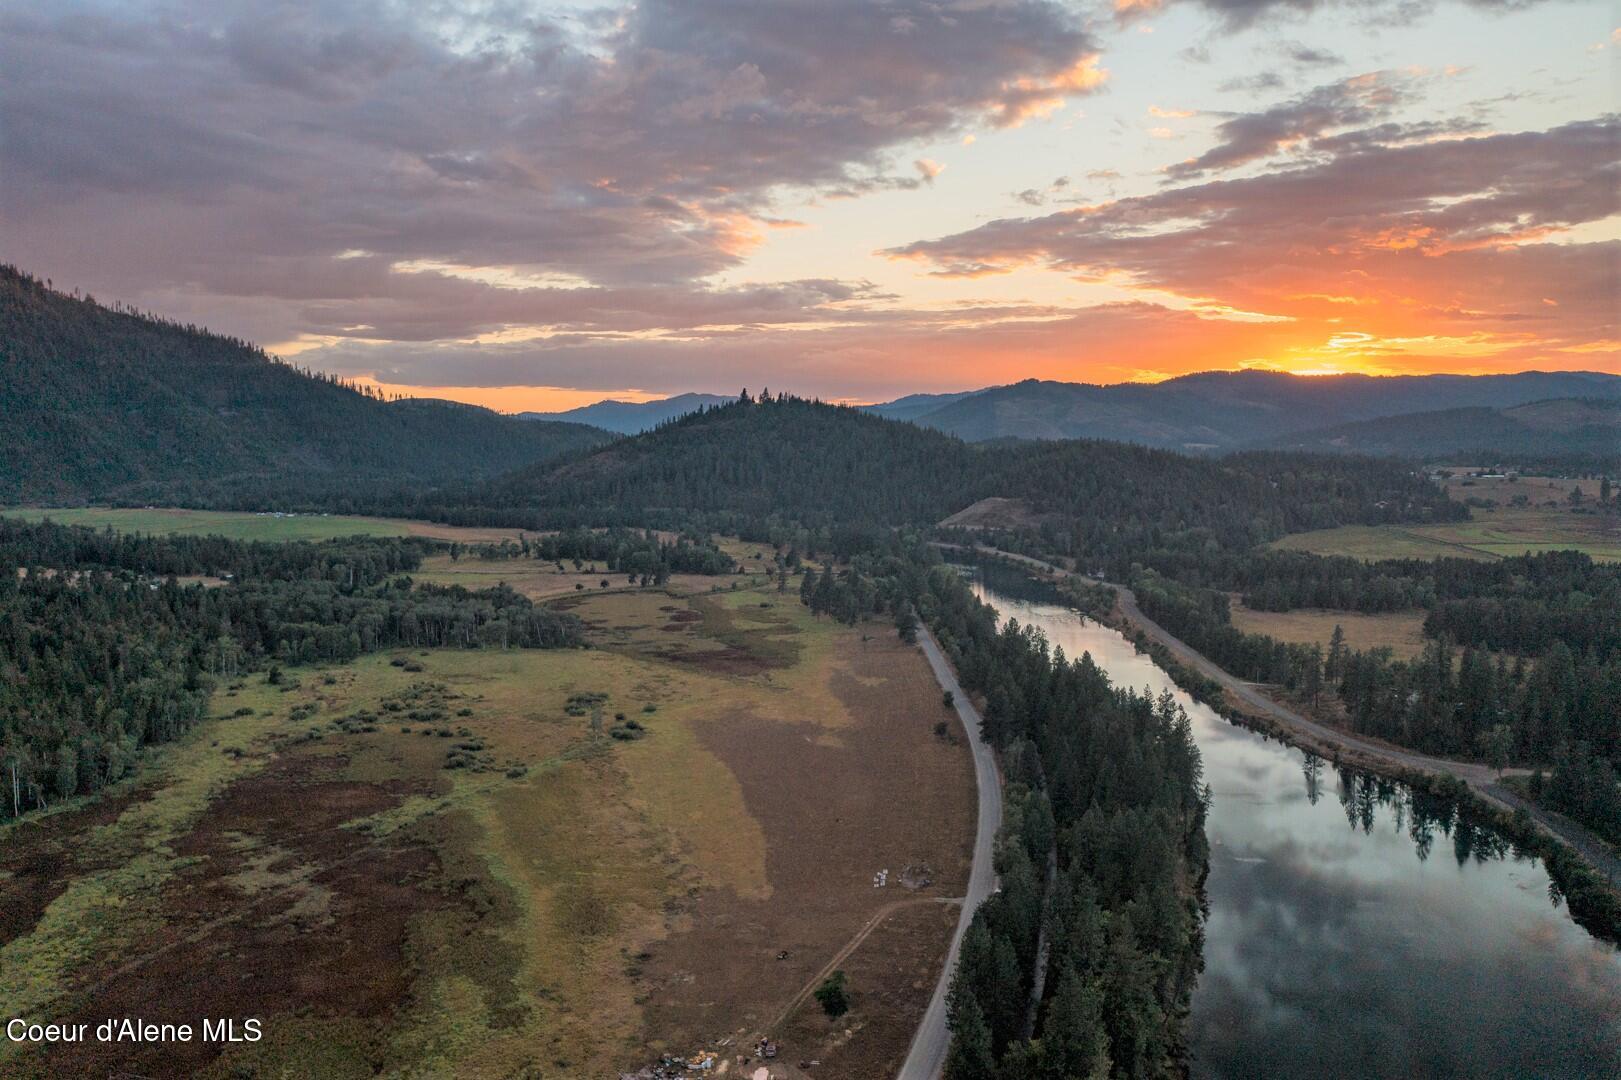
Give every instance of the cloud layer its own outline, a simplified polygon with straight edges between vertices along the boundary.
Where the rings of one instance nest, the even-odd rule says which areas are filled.
[[[1566,234],[1615,214],[1617,122],[1608,118],[1506,135],[1473,120],[1414,119],[1435,79],[1404,70],[1346,77],[1242,114],[1161,98],[1147,114],[1206,144],[1156,174],[1133,173],[1095,136],[1073,136],[1066,161],[1001,185],[1012,206],[1066,210],[998,221],[889,251],[927,275],[970,277],[1029,267],[1113,288],[1107,302],[1007,299],[924,302],[855,273],[743,283],[750,258],[801,204],[894,192],[936,198],[964,177],[940,144],[1035,122],[1071,99],[1105,90],[1104,50],[1079,5],[1052,0],[649,0],[617,7],[405,4],[383,0],[272,3],[74,0],[46,6],[0,0],[0,257],[73,284],[273,344],[294,342],[317,367],[403,385],[717,389],[745,380],[855,396],[1039,375],[1104,379],[1246,363],[1308,349],[1428,358],[1438,366],[1580,361],[1614,339],[1615,246]],[[1316,6],[1315,0],[1171,0],[1204,5],[1229,29]],[[1279,39],[1267,49],[1302,73],[1345,63],[1317,45]],[[1122,7],[1129,21],[1155,4]]]
[[[1086,279],[1112,278],[1192,299],[1196,306],[1311,320],[1336,333],[1358,335],[1362,355],[1397,347],[1511,352],[1526,358],[1562,349],[1586,350],[1614,338],[1618,243],[1569,243],[1565,231],[1621,213],[1621,120],[1609,117],[1538,132],[1474,136],[1451,133],[1410,142],[1411,132],[1397,125],[1354,131],[1315,143],[1321,153],[1311,161],[1244,178],[1185,184],[1160,192],[1032,218],[999,220],[957,235],[897,248],[891,255],[925,261],[939,273],[975,277],[1033,263]],[[1286,108],[1222,124],[1223,142],[1183,171],[1195,176],[1277,151],[1289,141],[1276,136]],[[1322,131],[1322,117],[1293,130]]]
[[[555,306],[716,306],[713,292],[650,302],[638,289],[689,285],[739,262],[771,223],[774,194],[787,187],[833,194],[932,182],[940,166],[891,160],[896,151],[967,123],[1016,124],[1096,85],[1096,48],[1071,10],[1049,1],[864,3],[853,0],[645,0],[614,15],[544,16],[497,4],[479,18],[449,16],[447,8],[376,3],[23,6],[0,20],[0,117],[10,258],[42,260],[130,295],[191,291],[259,310],[254,333],[274,333],[275,323],[325,334],[395,333],[406,309],[426,310],[402,336],[477,331],[509,318],[548,322]],[[592,287],[583,297],[542,290],[523,301],[443,272],[396,273],[398,264],[513,268],[529,280]],[[744,292],[727,318],[749,318],[761,297]]]

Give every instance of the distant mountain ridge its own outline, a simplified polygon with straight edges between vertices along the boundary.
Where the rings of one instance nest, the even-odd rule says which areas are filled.
[[[1006,385],[952,393],[920,393],[861,407],[862,411],[935,429],[973,443],[998,443],[1010,440],[1104,439],[1188,452],[1222,452],[1244,447],[1314,446],[1317,432],[1381,418],[1465,409],[1499,410],[1550,400],[1621,401],[1621,376],[1597,372],[1525,372],[1505,375],[1305,376],[1258,370],[1202,372],[1155,383],[1089,384],[1030,379]],[[737,400],[729,396],[690,393],[640,404],[610,400],[556,414],[525,413],[526,418],[581,422],[626,435],[643,433],[676,418]],[[1592,453],[1595,433],[1564,446],[1556,430],[1536,437],[1547,453]],[[1506,420],[1496,427],[1518,447],[1529,445],[1525,431]]]
[[[1566,398],[1533,402],[1506,408],[1470,407],[1390,416],[1261,440],[1256,448],[1411,457],[1433,460],[1448,457],[1484,458],[1485,464],[1509,458],[1578,455],[1621,461],[1621,399]]]
[[[279,363],[246,342],[62,294],[14,268],[0,266],[0,502],[184,501],[192,505],[282,506],[316,498],[328,507],[370,492],[488,476],[598,445],[609,438],[605,433],[575,424],[527,423],[474,406],[424,399],[383,401],[336,381]]]
[[[887,402],[864,406],[864,410],[892,419],[914,421],[963,399],[987,392],[986,390],[973,390],[953,393],[933,394],[922,393],[909,395]]]
[[[1189,451],[1223,450],[1378,417],[1461,408],[1503,409],[1549,399],[1621,400],[1621,376],[1592,372],[1527,372],[1507,375],[1311,376],[1249,370],[1199,373],[1157,383],[1101,385],[1031,380],[954,396],[935,409],[909,410],[908,420],[976,442],[1004,439],[1107,439]],[[885,405],[872,410],[887,415]]]
[[[518,415],[520,419],[585,424],[618,434],[631,435],[648,431],[667,421],[710,407],[735,401],[737,397],[697,393],[684,393],[673,397],[645,402],[630,402],[608,399],[570,410],[555,413],[527,412]]]

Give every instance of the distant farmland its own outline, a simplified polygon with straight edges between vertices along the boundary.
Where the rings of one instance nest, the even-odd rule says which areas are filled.
[[[0,510],[0,514],[36,521],[48,519],[60,524],[110,528],[116,531],[157,535],[221,535],[232,539],[272,541],[322,540],[354,535],[395,536],[417,535],[467,542],[488,541],[517,536],[516,529],[463,528],[426,522],[371,517],[315,514],[283,514],[155,508],[105,508],[101,507],[45,508],[24,507]]]
[[[1273,543],[1274,548],[1365,559],[1458,557],[1488,559],[1553,550],[1580,550],[1599,560],[1621,561],[1621,520],[1615,513],[1592,510],[1598,491],[1598,481],[1531,477],[1515,479],[1454,477],[1445,484],[1452,498],[1495,504],[1472,506],[1473,520],[1437,525],[1353,526],[1289,535]],[[1583,502],[1574,506],[1569,498],[1572,488],[1581,489]]]

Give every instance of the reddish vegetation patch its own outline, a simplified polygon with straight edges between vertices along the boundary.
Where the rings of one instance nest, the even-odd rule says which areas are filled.
[[[0,852],[0,946],[31,931],[49,904],[66,889],[73,876],[100,868],[92,863],[78,841],[91,829],[114,822],[128,807],[147,796],[147,791],[131,791],[118,796],[104,796],[84,808],[16,825]]]
[[[408,993],[411,970],[404,954],[409,919],[427,909],[453,901],[428,887],[439,866],[425,844],[383,845],[341,824],[392,807],[411,790],[407,785],[360,784],[339,778],[345,758],[301,753],[280,758],[262,772],[232,785],[210,807],[198,828],[175,845],[178,854],[198,859],[164,889],[162,930],[108,961],[63,1018],[138,1017],[155,1022],[199,1024],[204,1017],[270,1018],[280,1014],[374,1018],[390,1014]],[[42,1066],[54,1075],[184,1076],[217,1058],[223,1047],[198,1041],[157,1046],[87,1044],[61,1048],[23,1064]]]
[[[715,674],[742,676],[759,675],[777,666],[766,659],[745,649],[733,646],[719,649],[669,650],[656,652],[652,655],[662,660],[691,666]]]
[[[699,612],[689,609],[678,610],[661,606],[660,611],[672,611],[668,622],[659,629],[668,632],[679,632],[696,628],[695,624],[701,624],[703,617]]]

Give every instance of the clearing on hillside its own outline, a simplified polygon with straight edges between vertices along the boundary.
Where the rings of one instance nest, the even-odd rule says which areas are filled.
[[[1021,499],[997,497],[988,497],[972,504],[938,523],[944,528],[992,529],[1038,527],[1051,516],[1037,513],[1028,503]]]

